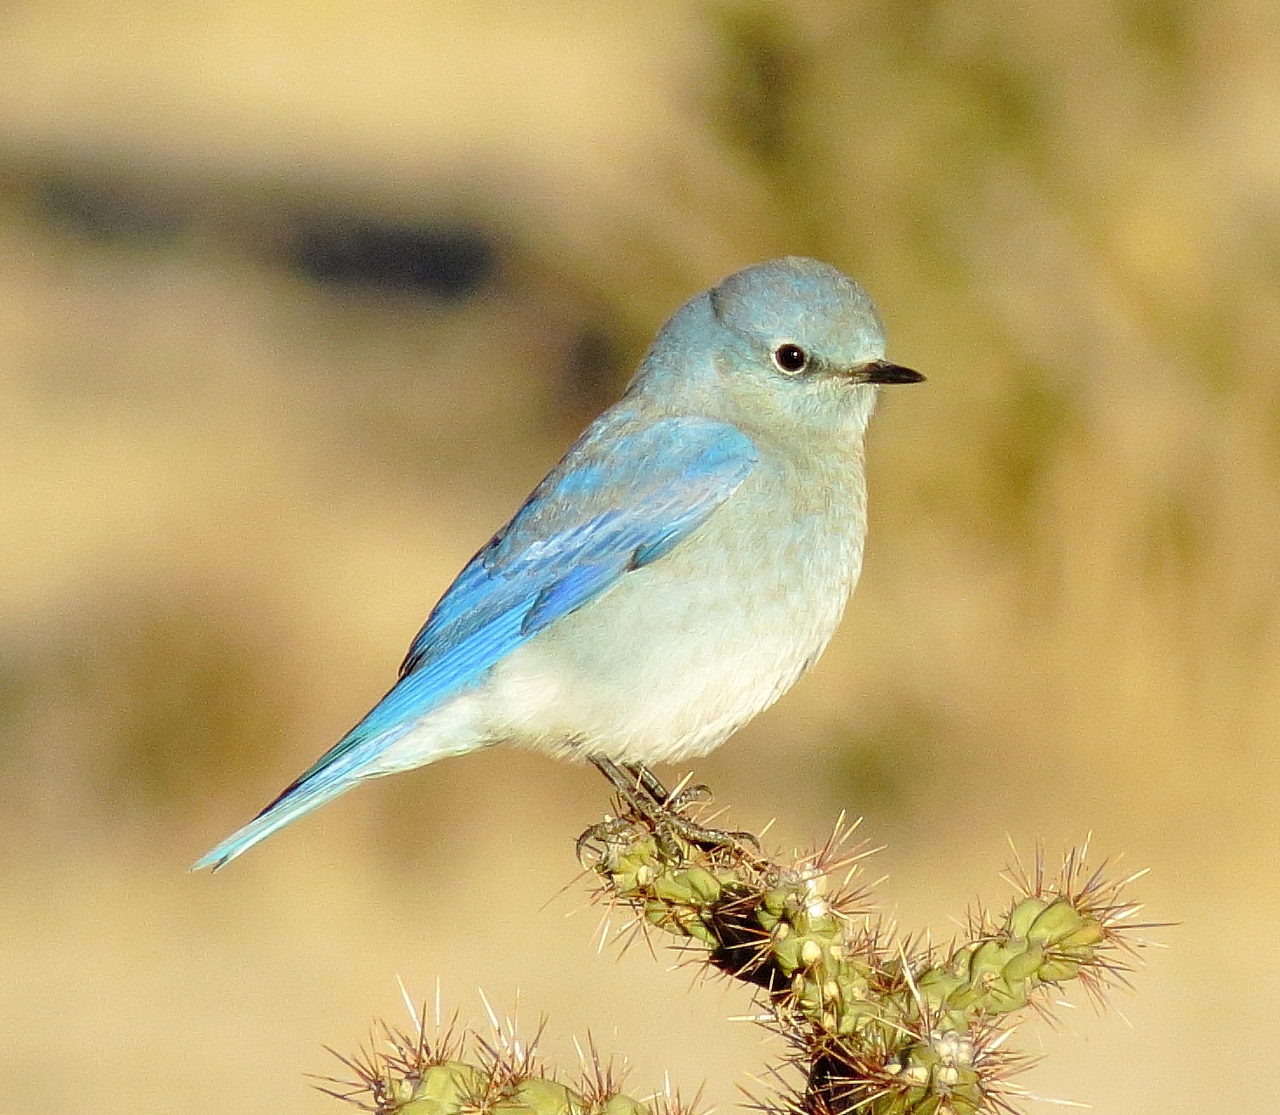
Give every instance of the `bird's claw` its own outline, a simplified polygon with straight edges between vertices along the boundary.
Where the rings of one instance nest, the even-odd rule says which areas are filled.
[[[625,843],[628,835],[633,831],[634,823],[632,818],[626,816],[610,817],[587,828],[578,838],[576,844],[576,854],[580,864],[586,864],[587,853],[593,843],[601,845],[600,853],[597,857],[597,862],[603,862],[611,846]]]
[[[699,804],[708,804],[712,799],[712,792],[706,784],[695,784],[674,790],[666,795],[665,800],[659,803],[667,809],[673,812],[679,813],[689,806]]]
[[[595,841],[608,846],[621,842],[637,822],[652,831],[661,853],[676,860],[682,856],[681,842],[706,851],[727,847],[742,849],[747,844],[757,855],[762,851],[759,842],[753,833],[710,828],[699,823],[684,813],[688,807],[709,803],[712,794],[707,786],[700,784],[678,787],[670,793],[647,768],[641,765],[620,767],[608,759],[596,756],[591,760],[613,784],[626,813],[588,828],[577,841],[580,862],[588,845]]]
[[[670,855],[679,856],[680,850],[677,839],[706,851],[722,848],[739,848],[748,843],[756,853],[761,853],[761,847],[755,835],[745,831],[724,830],[705,826],[684,815],[665,810],[654,823],[655,837],[663,851]]]
[[[589,853],[597,864],[607,861],[610,847],[624,846],[636,836],[637,824],[650,829],[662,855],[675,860],[683,858],[689,845],[708,851],[720,848],[741,848],[747,844],[756,855],[761,853],[760,840],[751,832],[718,829],[702,825],[690,818],[661,807],[652,816],[634,812],[629,815],[610,817],[587,828],[576,840],[576,854],[580,863],[587,864]]]

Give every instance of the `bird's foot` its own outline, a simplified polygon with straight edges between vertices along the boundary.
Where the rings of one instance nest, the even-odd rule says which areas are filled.
[[[592,761],[614,786],[623,805],[629,808],[631,815],[606,820],[583,833],[578,842],[579,859],[589,843],[616,841],[630,825],[641,819],[653,833],[661,851],[666,855],[677,858],[681,855],[680,841],[705,850],[727,847],[742,849],[748,844],[757,855],[761,850],[758,839],[750,832],[724,830],[703,825],[684,812],[691,807],[709,804],[712,792],[704,785],[679,785],[669,792],[652,772],[642,765],[619,765],[604,757],[593,757]]]
[[[762,851],[759,842],[753,832],[726,830],[706,826],[679,812],[663,812],[657,819],[654,826],[655,837],[663,851],[678,856],[680,851],[677,839],[706,851],[722,848],[742,849],[749,844],[753,853],[758,854]]]
[[[593,856],[597,860],[602,860],[609,849],[621,845],[626,845],[634,835],[635,821],[631,816],[625,816],[607,817],[602,821],[588,827],[578,838],[576,844],[576,854],[580,864],[587,864],[587,853],[593,850],[591,845],[596,845]]]
[[[675,787],[672,791],[666,794],[661,803],[664,808],[675,813],[679,813],[691,806],[710,804],[713,798],[710,788],[704,784],[696,784],[688,785],[683,782]]]

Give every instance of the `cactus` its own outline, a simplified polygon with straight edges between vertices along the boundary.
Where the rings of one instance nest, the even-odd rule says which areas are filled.
[[[492,1040],[452,1023],[437,1039],[430,1038],[425,1013],[410,1009],[414,1022],[411,1032],[382,1025],[380,1040],[351,1058],[332,1051],[356,1079],[322,1078],[319,1090],[377,1115],[690,1115],[677,1093],[664,1093],[643,1101],[621,1091],[625,1072],[613,1061],[602,1061],[593,1042],[581,1054],[582,1070],[574,1084],[563,1083],[540,1060],[537,1049],[541,1028],[527,1044],[518,1038],[511,1023],[505,1031],[495,1022]]]
[[[779,1106],[816,1115],[857,1111],[873,1115],[961,1115],[1006,1109],[1018,1093],[1009,1078],[1025,1061],[1003,1050],[1017,1012],[1048,1007],[1047,990],[1077,980],[1095,995],[1124,977],[1138,943],[1122,929],[1138,908],[1120,897],[1132,877],[1117,882],[1085,869],[1085,851],[1070,854],[1057,878],[1048,880],[1040,853],[1031,874],[1019,868],[1012,880],[1020,893],[1000,920],[981,913],[971,916],[963,940],[943,950],[898,940],[879,923],[865,889],[854,886],[866,848],[846,849],[854,830],[840,822],[823,848],[784,865],[741,843],[704,845],[659,832],[638,814],[626,811],[596,830],[592,844],[602,900],[634,910],[635,924],[702,944],[706,964],[761,989],[769,1025],[788,1036],[806,1084],[796,1095],[784,1095]]]
[[[687,813],[673,826],[618,801],[615,814],[583,835],[578,851],[589,853],[599,900],[631,914],[620,934],[664,933],[687,950],[692,961],[753,986],[762,1003],[762,1023],[785,1036],[802,1083],[759,1101],[764,1110],[805,1115],[974,1115],[1012,1110],[1022,1092],[1011,1079],[1028,1061],[1004,1049],[1014,1025],[1027,1010],[1049,1011],[1049,991],[1077,981],[1095,998],[1123,979],[1135,960],[1134,905],[1122,896],[1136,875],[1117,881],[1085,867],[1087,848],[1069,854],[1060,872],[1050,880],[1040,851],[1030,873],[1019,864],[1008,877],[1018,893],[1001,917],[972,913],[961,939],[944,949],[901,938],[883,925],[858,878],[868,849],[851,843],[855,827],[840,822],[821,848],[783,863],[766,857],[750,842],[699,839]],[[420,1023],[413,1035],[386,1029],[384,1049],[343,1060],[358,1078],[342,1090],[326,1089],[381,1115],[672,1115],[681,1105],[669,1097],[645,1101],[623,1094],[611,1066],[602,1068],[593,1047],[581,1080],[566,1085],[542,1067],[533,1051],[508,1034],[490,1042],[452,1028],[432,1042]]]

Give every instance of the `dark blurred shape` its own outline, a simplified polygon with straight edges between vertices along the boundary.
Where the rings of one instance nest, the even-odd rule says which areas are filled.
[[[971,521],[974,526],[1011,546],[1026,547],[1035,536],[1030,521],[1065,442],[1081,428],[1082,417],[1076,397],[1047,370],[1027,359],[1019,374],[1008,384],[1000,398],[986,446],[987,453],[983,475],[986,485],[981,516]]]
[[[800,31],[786,11],[767,4],[712,3],[705,8],[725,56],[725,75],[718,102],[712,109],[713,120],[727,140],[766,166],[770,176],[796,173],[793,116],[799,94],[811,70],[809,52],[805,50]]]
[[[259,770],[287,736],[287,700],[270,632],[253,620],[251,607],[237,607],[225,599],[197,594],[184,599],[165,596],[128,599],[102,617],[78,648],[76,670],[83,688],[81,698],[97,707],[96,725],[103,734],[102,787],[108,807],[130,811],[204,799],[230,780],[240,780]]]
[[[881,718],[866,727],[833,740],[825,752],[832,757],[832,771],[826,782],[835,792],[836,799],[854,815],[864,814],[880,823],[909,821],[913,814],[926,807],[947,748],[943,741],[956,739],[959,733],[943,724],[939,716],[914,701],[906,700],[887,710]]]
[[[1117,10],[1125,36],[1131,43],[1150,52],[1179,79],[1185,81],[1189,65],[1194,57],[1199,6],[1185,0],[1120,0]]]
[[[563,406],[575,420],[594,416],[614,401],[620,392],[624,373],[621,346],[613,333],[603,326],[593,324],[582,327],[569,349],[564,379]]]
[[[302,219],[288,255],[291,266],[312,280],[331,284],[419,293],[446,300],[456,300],[474,294],[494,272],[498,257],[491,239],[482,231],[464,223],[409,225],[363,216],[351,215]]]
[[[153,593],[129,589],[119,593],[110,588],[67,615],[69,623],[55,620],[29,643],[8,646],[0,656],[0,723],[10,733],[6,750],[18,756],[9,772],[0,763],[0,775],[35,782],[30,792],[61,800],[46,804],[52,811],[89,807],[110,818],[181,813],[252,776],[269,762],[287,736],[290,701],[274,632],[254,605],[223,592],[171,586]],[[62,755],[62,771],[50,756]]]
[[[35,665],[10,645],[0,643],[0,733],[7,742],[20,738],[21,726],[31,707],[41,685]],[[12,776],[21,765],[18,748],[10,742],[0,749],[0,783]],[[0,801],[4,800],[4,794],[0,791]]]
[[[1181,486],[1154,497],[1140,518],[1131,524],[1134,534],[1134,550],[1145,580],[1151,583],[1176,584],[1182,592],[1190,592],[1197,574],[1203,572],[1211,559],[1211,538],[1212,504],[1203,489],[1203,481],[1195,477],[1187,477]]]
[[[187,224],[187,216],[171,197],[101,175],[51,172],[39,177],[35,184],[34,195],[40,214],[52,224],[74,234],[99,241],[135,244],[162,243],[173,240]]]
[[[978,143],[996,149],[1034,153],[1045,136],[1049,105],[1048,99],[1039,84],[1042,78],[1031,69],[1001,53],[979,54],[955,61],[949,68],[950,76],[973,109],[968,118]]]

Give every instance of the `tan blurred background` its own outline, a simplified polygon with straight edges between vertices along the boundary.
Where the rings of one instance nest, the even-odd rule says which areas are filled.
[[[738,988],[700,987],[643,953],[596,955],[571,843],[606,801],[596,772],[508,752],[472,756],[365,788],[285,831],[217,877],[186,875],[189,862],[257,810],[383,692],[416,628],[451,577],[621,384],[657,324],[682,300],[737,266],[791,250],[828,259],[866,282],[887,320],[892,358],[927,372],[928,385],[887,394],[871,435],[872,539],[862,586],[834,646],[808,681],[698,769],[743,826],[778,817],[776,840],[789,847],[824,831],[840,808],[865,816],[887,907],[943,936],[971,898],[1000,899],[1007,838],[1056,850],[1092,831],[1098,851],[1155,871],[1138,886],[1165,943],[1110,1015],[1067,1010],[1059,1031],[1029,1025],[1018,1040],[1052,1056],[1025,1080],[1034,1092],[1124,1113],[1254,1109],[1270,1089],[1280,965],[1275,939],[1280,712],[1280,7],[1260,0],[984,0],[749,3],[510,3],[42,0],[0,10],[0,1111],[335,1113],[304,1076],[336,1069],[320,1043],[353,1050],[375,1017],[403,1019],[396,980],[482,1021],[477,992],[549,1023],[545,1051],[569,1066],[574,1034],[631,1056],[638,1091],[672,1080],[727,1110],[767,1057]]]

